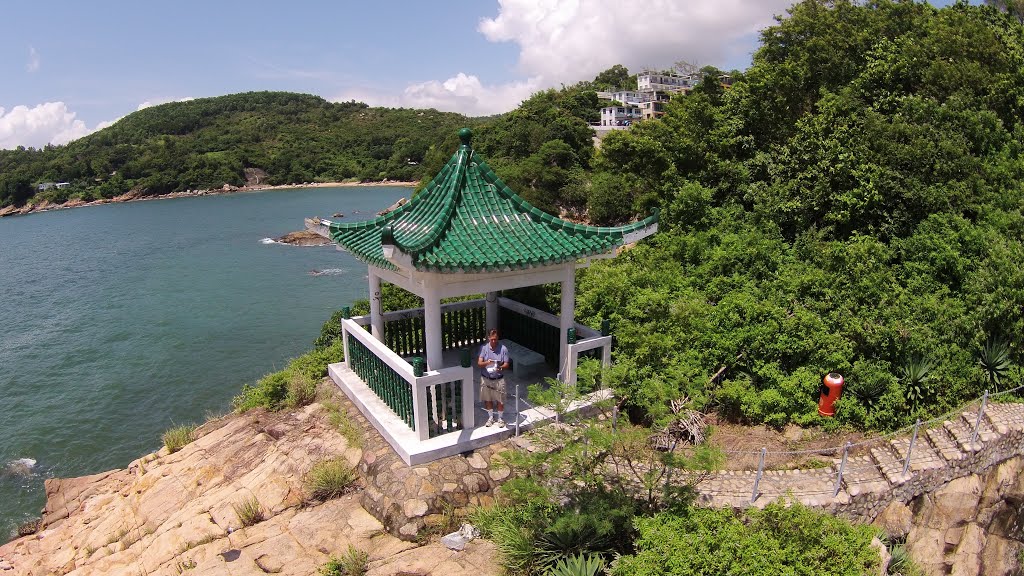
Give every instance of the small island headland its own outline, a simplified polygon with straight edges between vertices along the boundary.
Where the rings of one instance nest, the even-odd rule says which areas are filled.
[[[89,201],[85,201],[79,198],[73,198],[61,204],[44,201],[36,203],[29,203],[18,207],[11,205],[0,209],[0,217],[23,215],[32,213],[116,203],[151,200],[229,194],[262,191],[319,188],[354,187],[414,187],[419,183],[415,181],[399,181],[386,179],[381,181],[361,182],[340,182],[306,183],[275,185],[255,185],[233,186],[225,184],[222,188],[189,190],[162,194],[147,194],[140,191],[130,191],[112,198],[105,198]]]

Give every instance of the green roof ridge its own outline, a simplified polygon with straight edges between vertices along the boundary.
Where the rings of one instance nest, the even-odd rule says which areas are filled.
[[[462,143],[449,160],[422,190],[403,205],[385,214],[366,221],[345,223],[330,223],[328,229],[333,240],[345,247],[360,259],[381,267],[396,269],[396,265],[384,257],[383,244],[392,245],[409,256],[415,269],[445,272],[455,271],[472,272],[521,269],[561,263],[609,251],[625,242],[627,233],[640,232],[633,240],[649,235],[644,230],[656,224],[659,215],[657,210],[641,221],[617,227],[602,227],[573,223],[541,211],[511,190],[471,146],[472,131],[463,128],[459,134]]]

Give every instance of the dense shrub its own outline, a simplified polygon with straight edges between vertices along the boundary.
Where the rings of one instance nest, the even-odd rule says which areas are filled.
[[[636,520],[637,531],[636,553],[622,557],[614,563],[612,574],[626,576],[685,576],[707,574],[729,575],[768,574],[866,576],[878,573],[879,555],[870,545],[875,532],[868,526],[853,526],[842,520],[797,504],[771,503],[762,510],[750,509],[739,516],[729,510],[690,508],[683,512],[669,512]]]
[[[707,84],[666,104],[666,116],[606,137],[592,161],[593,169],[572,189],[589,191],[591,218],[602,223],[630,219],[649,201],[663,208],[659,234],[613,260],[596,264],[579,276],[577,314],[590,325],[610,317],[616,340],[616,362],[630,371],[616,386],[633,415],[642,416],[670,398],[685,395],[738,420],[774,425],[816,423],[816,389],[825,373],[837,370],[847,378],[849,394],[840,402],[837,421],[849,426],[891,430],[949,411],[989,390],[1018,387],[1024,324],[1024,268],[1024,194],[1024,121],[1024,88],[1024,26],[990,7],[958,4],[940,10],[925,3],[804,0],[764,33],[752,66],[725,92]],[[712,376],[725,367],[725,377],[709,385]]]

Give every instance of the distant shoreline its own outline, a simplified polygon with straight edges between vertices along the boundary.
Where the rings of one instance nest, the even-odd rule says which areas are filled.
[[[226,185],[224,188],[208,190],[193,190],[155,195],[142,195],[130,192],[108,199],[101,199],[87,202],[79,199],[71,200],[62,204],[56,204],[45,201],[37,204],[18,207],[8,206],[0,210],[0,217],[23,215],[32,213],[92,206],[105,204],[152,200],[229,194],[273,190],[316,188],[351,187],[414,187],[419,183],[415,181],[397,181],[385,180],[378,182],[344,182],[310,183],[275,185],[259,185],[235,187]]]

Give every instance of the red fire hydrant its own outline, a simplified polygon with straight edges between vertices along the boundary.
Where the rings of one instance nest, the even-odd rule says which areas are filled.
[[[831,417],[835,414],[834,404],[841,396],[844,383],[843,377],[839,373],[831,372],[824,377],[822,386],[820,388],[820,394],[818,411],[819,415]]]

